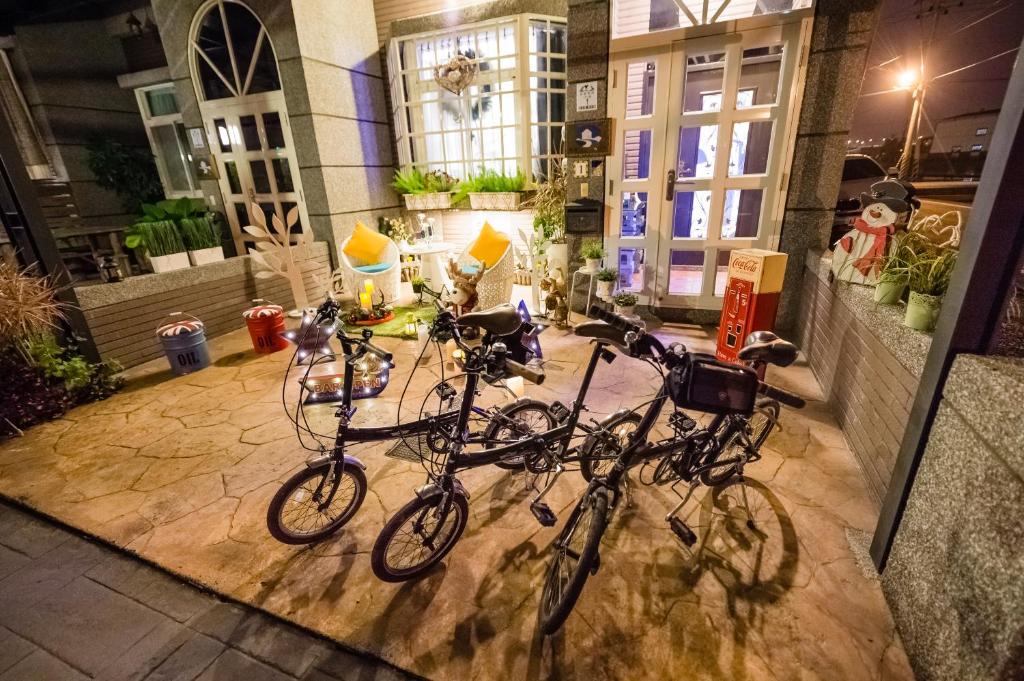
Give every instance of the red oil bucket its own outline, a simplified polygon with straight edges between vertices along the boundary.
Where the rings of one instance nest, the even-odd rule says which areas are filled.
[[[250,334],[254,349],[258,353],[272,353],[284,349],[288,346],[288,342],[282,335],[285,330],[284,312],[282,306],[258,301],[253,303],[260,303],[243,312],[243,316]]]

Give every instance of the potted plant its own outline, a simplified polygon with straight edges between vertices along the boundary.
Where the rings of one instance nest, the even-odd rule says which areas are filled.
[[[593,273],[600,269],[602,259],[606,256],[606,252],[600,240],[596,239],[592,239],[584,241],[581,247],[581,256],[585,259],[586,263],[584,271]]]
[[[540,259],[546,259],[549,272],[553,272],[559,268],[568,273],[568,257],[565,234],[566,181],[563,157],[559,156],[552,159],[550,166],[551,170],[549,177],[537,186],[536,193],[523,206],[534,211],[534,229],[533,242],[535,255]]]
[[[477,175],[472,175],[460,183],[453,203],[457,203],[468,195],[472,210],[492,210],[519,211],[521,194],[526,188],[526,177],[521,170],[517,170],[515,175],[510,176],[493,170],[486,169]]]
[[[418,295],[422,293],[423,288],[425,281],[423,277],[417,276],[413,276],[411,280],[411,284],[413,292]]]
[[[889,253],[881,258],[879,275],[874,294],[874,301],[880,304],[894,305],[899,302],[907,285],[908,275],[907,264],[914,256],[914,240],[911,235],[907,234],[893,240]]]
[[[637,297],[631,293],[619,293],[612,298],[615,313],[625,316],[634,316],[634,309],[637,302]]]
[[[172,220],[152,220],[143,222],[138,222],[126,231],[125,245],[131,248],[143,248],[155,273],[160,273],[189,267],[190,263],[186,248],[176,225]]]
[[[459,181],[443,171],[437,170],[425,173],[415,167],[405,171],[396,171],[392,185],[396,191],[404,197],[406,208],[410,210],[425,210],[448,209],[452,206],[451,195]]]
[[[414,239],[414,233],[407,225],[405,221],[402,217],[382,217],[378,218],[378,231],[382,234],[392,239],[397,245],[401,246],[404,244],[413,245]]]
[[[617,271],[612,269],[605,268],[598,271],[596,277],[597,281],[596,288],[596,293],[599,298],[606,300],[611,297],[617,277]]]
[[[221,243],[221,228],[217,215],[209,214],[182,218],[179,223],[182,239],[188,251],[188,257],[194,267],[205,264],[224,260],[224,255]]]
[[[914,252],[916,257],[908,263],[908,281],[910,293],[904,320],[904,325],[920,331],[933,331],[940,310],[942,298],[947,290],[957,258],[957,251],[950,249],[942,249],[933,247]]]

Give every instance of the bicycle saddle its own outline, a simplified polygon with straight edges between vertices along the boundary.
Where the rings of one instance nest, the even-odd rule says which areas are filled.
[[[486,310],[462,314],[457,320],[458,326],[472,326],[480,328],[495,335],[507,335],[516,331],[520,328],[522,321],[516,309],[511,304],[502,304]]]
[[[627,344],[625,337],[627,332],[619,329],[607,323],[600,321],[588,321],[575,326],[574,334],[578,336],[595,338],[609,342],[625,352]]]
[[[784,367],[793,363],[797,356],[797,348],[791,343],[780,338],[771,331],[755,331],[748,336],[743,347],[738,354],[739,359],[746,361],[762,361]]]

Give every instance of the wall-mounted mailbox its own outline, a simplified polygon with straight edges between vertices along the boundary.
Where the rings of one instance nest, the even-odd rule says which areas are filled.
[[[594,199],[582,198],[566,204],[566,232],[574,234],[602,234],[604,226],[604,203]]]

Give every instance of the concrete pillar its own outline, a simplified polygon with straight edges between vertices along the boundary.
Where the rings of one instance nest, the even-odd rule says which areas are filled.
[[[779,249],[790,255],[777,322],[779,329],[788,329],[794,326],[800,301],[801,284],[807,249],[827,247],[851,124],[866,66],[868,50],[882,0],[817,0],[803,97],[795,144]]]

